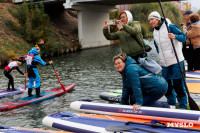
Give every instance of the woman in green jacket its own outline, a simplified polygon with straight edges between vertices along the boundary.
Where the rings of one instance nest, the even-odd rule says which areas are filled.
[[[144,51],[143,47],[144,47],[143,35],[141,33],[141,27],[139,22],[137,21],[132,21],[133,19],[132,15],[129,11],[125,10],[126,11],[121,12],[119,17],[120,19],[121,20],[116,20],[116,24],[119,30],[118,31],[114,33],[110,33],[108,29],[107,19],[106,21],[105,19],[103,33],[106,39],[109,40],[120,40],[120,45],[122,49],[122,52],[126,54],[131,57],[137,61],[138,57],[142,57],[142,58],[147,56]]]

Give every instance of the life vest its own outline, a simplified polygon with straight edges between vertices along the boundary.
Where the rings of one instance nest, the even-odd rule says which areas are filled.
[[[31,65],[34,57],[34,55],[32,55],[28,54],[26,60],[27,65]]]
[[[5,70],[10,71],[11,70],[12,72],[13,68],[14,70],[17,65],[17,62],[15,61],[13,61],[9,63],[5,68]]]

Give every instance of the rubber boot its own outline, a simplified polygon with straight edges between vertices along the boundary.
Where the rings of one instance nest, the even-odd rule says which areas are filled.
[[[177,97],[178,102],[179,102],[181,110],[182,109],[187,109],[187,96],[183,96],[185,97]]]
[[[32,89],[30,88],[28,88],[28,97],[34,96],[32,94]]]
[[[35,87],[36,93],[36,97],[42,97],[42,95],[40,93],[40,87],[36,88]]]

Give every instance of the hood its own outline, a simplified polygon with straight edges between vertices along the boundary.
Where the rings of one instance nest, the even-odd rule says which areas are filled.
[[[165,22],[164,17],[161,17],[161,24],[157,27],[154,28],[157,30],[159,30],[162,25],[166,23]],[[171,22],[167,17],[166,20],[168,24],[168,25],[172,23]]]
[[[125,67],[131,64],[137,64],[137,62],[129,56],[127,56],[126,64]]]
[[[122,13],[126,13],[128,20],[127,24],[128,23],[130,22],[133,21],[133,17],[130,11],[126,10],[122,11],[120,14],[121,16]]]
[[[28,53],[28,54],[33,55],[38,55],[39,53],[34,46]]]
[[[125,70],[128,65],[133,64],[137,64],[137,62],[129,56],[127,56],[127,58],[125,66],[122,72],[119,72],[123,75],[122,76],[125,74]]]

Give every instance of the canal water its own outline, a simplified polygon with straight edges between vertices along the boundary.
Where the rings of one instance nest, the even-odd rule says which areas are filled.
[[[83,50],[64,54],[51,59],[54,61],[55,68],[59,76],[60,80],[63,85],[66,85],[70,83],[76,83],[74,90],[59,97],[44,101],[40,103],[30,105],[22,107],[8,111],[0,112],[0,126],[24,127],[29,128],[33,128],[52,129],[43,125],[42,124],[42,119],[46,116],[55,112],[76,112],[71,110],[69,106],[71,102],[82,99],[88,99],[93,100],[99,102],[105,102],[98,97],[101,92],[117,89],[121,89],[122,85],[121,76],[115,69],[112,60],[113,56],[122,52],[118,44],[109,46],[99,48]],[[44,90],[53,88],[60,87],[54,72],[51,66],[39,66],[38,69],[40,74],[41,82],[41,91]],[[15,69],[12,73],[15,81],[15,86],[20,86],[25,84],[25,80],[24,76],[20,75]],[[4,69],[1,66],[0,71],[2,75],[0,79],[0,90],[3,90],[7,88],[7,79],[2,73]],[[149,41],[153,49],[149,54],[149,57],[158,60],[152,41]],[[12,98],[0,99],[1,103],[10,101],[18,98],[22,95],[19,95]],[[24,63],[20,68],[20,70],[24,71]],[[23,97],[27,95],[26,91]]]

